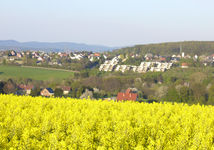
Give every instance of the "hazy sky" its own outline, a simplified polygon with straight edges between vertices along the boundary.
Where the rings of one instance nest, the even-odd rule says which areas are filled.
[[[73,42],[104,45],[111,46],[122,46],[138,44],[153,43],[171,41],[198,40],[214,40],[214,0],[0,0],[0,40],[14,39],[20,41],[66,42]]]

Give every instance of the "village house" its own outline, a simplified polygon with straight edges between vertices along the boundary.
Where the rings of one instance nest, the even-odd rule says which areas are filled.
[[[69,93],[71,90],[72,89],[68,86],[63,86],[62,88],[64,96],[65,95],[69,94]]]
[[[110,60],[106,60],[104,64],[101,64],[100,68],[98,69],[101,71],[120,71],[124,73],[126,71],[131,71],[141,73],[145,73],[149,71],[154,72],[163,72],[172,68],[173,63],[161,62],[140,62],[142,63],[138,66],[124,65],[117,65],[119,61],[120,60],[113,58],[115,59]]]
[[[188,63],[182,63],[181,66],[181,68],[189,68],[189,67]]]
[[[138,97],[138,94],[134,92],[130,89],[127,89],[125,93],[120,92],[120,93],[117,94],[117,101],[137,101]]]
[[[62,58],[62,57],[66,57],[70,56],[66,53],[63,53],[59,52],[58,55],[59,56]]]
[[[186,55],[182,58],[189,59],[191,59],[191,56],[190,55]]]
[[[33,53],[32,51],[32,58],[38,58],[40,56],[39,53],[34,51]]]
[[[76,54],[74,53],[72,57],[70,54],[70,59],[74,60],[75,59],[80,60],[85,56],[82,54]]]
[[[17,53],[17,57],[20,58],[24,57],[23,56],[23,54],[21,53]]]
[[[100,53],[94,53],[93,55],[96,57],[100,57]]]
[[[9,54],[9,56],[16,56],[17,55],[16,51],[12,50]]]
[[[161,57],[159,58],[160,62],[166,62],[166,58],[165,57]]]
[[[40,93],[41,96],[50,97],[54,95],[54,91],[50,88],[47,88],[43,89]]]
[[[113,71],[113,70],[118,63],[119,62],[119,58],[117,57],[115,57],[111,60],[106,60],[105,63],[100,65],[99,70],[100,71]]]
[[[37,61],[36,63],[37,65],[41,65],[43,63],[41,61]]]
[[[171,60],[172,63],[176,63],[176,62],[180,61],[180,58],[175,55],[172,55]]]
[[[175,57],[180,58],[181,58],[183,57],[179,54]]]
[[[38,57],[37,60],[39,61],[43,61],[45,60],[41,57]]]
[[[153,54],[149,53],[147,53],[144,58],[147,60],[152,60],[153,58]]]
[[[105,55],[103,55],[104,59],[105,59],[109,58]]]
[[[18,88],[24,91],[26,95],[30,95],[32,90],[34,87],[33,85],[26,85],[22,84],[18,86]]]
[[[16,59],[14,57],[10,57],[9,59],[10,61],[14,61]]]
[[[89,55],[88,54],[88,58],[91,62],[95,60],[96,59],[98,59],[99,61],[101,54],[99,53],[93,53]]]

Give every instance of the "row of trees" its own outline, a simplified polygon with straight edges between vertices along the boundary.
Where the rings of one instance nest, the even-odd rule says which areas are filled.
[[[190,87],[183,86],[178,88],[174,87],[170,87],[165,96],[163,100],[167,101],[176,102],[180,102],[192,104],[200,103],[201,104],[210,104],[214,105],[214,84],[207,90],[205,89],[207,88],[200,84],[195,84]]]
[[[0,82],[0,93],[3,94],[9,94],[24,95],[25,93],[25,91],[19,88],[16,82],[11,79],[8,79],[10,80]],[[67,95],[63,95],[63,91],[62,88],[54,88],[54,96],[56,97],[60,97],[64,96],[68,97],[79,98],[87,88],[88,87],[77,86],[72,88],[70,93]],[[42,89],[41,87],[45,87],[44,86],[41,82],[36,84],[35,84],[34,88],[31,91],[31,96],[40,96],[40,93]],[[35,83],[31,79],[28,84],[32,84]],[[40,86],[38,85],[41,84]]]
[[[155,99],[159,101],[163,101],[182,102],[193,104],[193,103],[210,104],[214,104],[214,80],[213,76],[214,68],[210,67],[204,68],[190,68],[186,70],[177,68],[171,70],[163,73],[159,72],[152,72],[144,74],[128,73],[124,74],[119,72],[111,73],[103,73],[91,71],[85,71],[75,74],[75,76],[71,78],[59,81],[52,80],[46,81],[35,81],[30,79],[26,80],[20,80],[14,81],[10,79],[5,82],[0,82],[0,92],[8,94],[12,93],[17,94],[22,94],[22,91],[18,89],[18,84],[30,84],[35,86],[35,88],[30,95],[35,96],[39,96],[42,88],[50,87],[55,90],[55,96],[59,97],[63,96],[63,91],[58,87],[65,86],[70,86],[72,89],[68,96],[71,97],[78,98],[88,89],[93,92],[93,97],[98,98],[115,97],[117,93],[122,91],[128,88],[137,88],[140,99]]]

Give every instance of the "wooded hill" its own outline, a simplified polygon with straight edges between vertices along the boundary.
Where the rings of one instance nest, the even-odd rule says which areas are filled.
[[[178,54],[181,52],[183,52],[187,54],[193,55],[197,54],[198,55],[209,55],[214,54],[214,41],[186,41],[184,42],[174,42],[155,44],[141,45],[137,45],[133,47],[129,47],[123,48],[116,50],[113,51],[113,54],[127,54],[125,53],[132,54],[139,54],[144,55],[147,53],[157,54],[165,56],[168,56],[174,54]]]
[[[113,47],[110,47],[98,45],[90,45],[81,43],[65,42],[38,42],[34,41],[30,42],[20,42],[13,40],[0,40],[0,50],[14,50],[18,51],[29,50],[33,50],[37,51],[40,50],[48,52],[60,52],[65,51],[63,52],[72,51],[92,51],[97,52],[110,51],[117,48]]]

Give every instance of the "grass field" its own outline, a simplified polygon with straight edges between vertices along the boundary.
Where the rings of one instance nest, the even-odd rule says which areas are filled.
[[[69,72],[60,70],[50,70],[39,68],[29,68],[17,66],[8,66],[0,65],[0,79],[6,79],[11,78],[15,79],[22,78],[30,78],[36,80],[40,80],[57,79],[64,79],[73,76],[74,73],[73,72]]]

